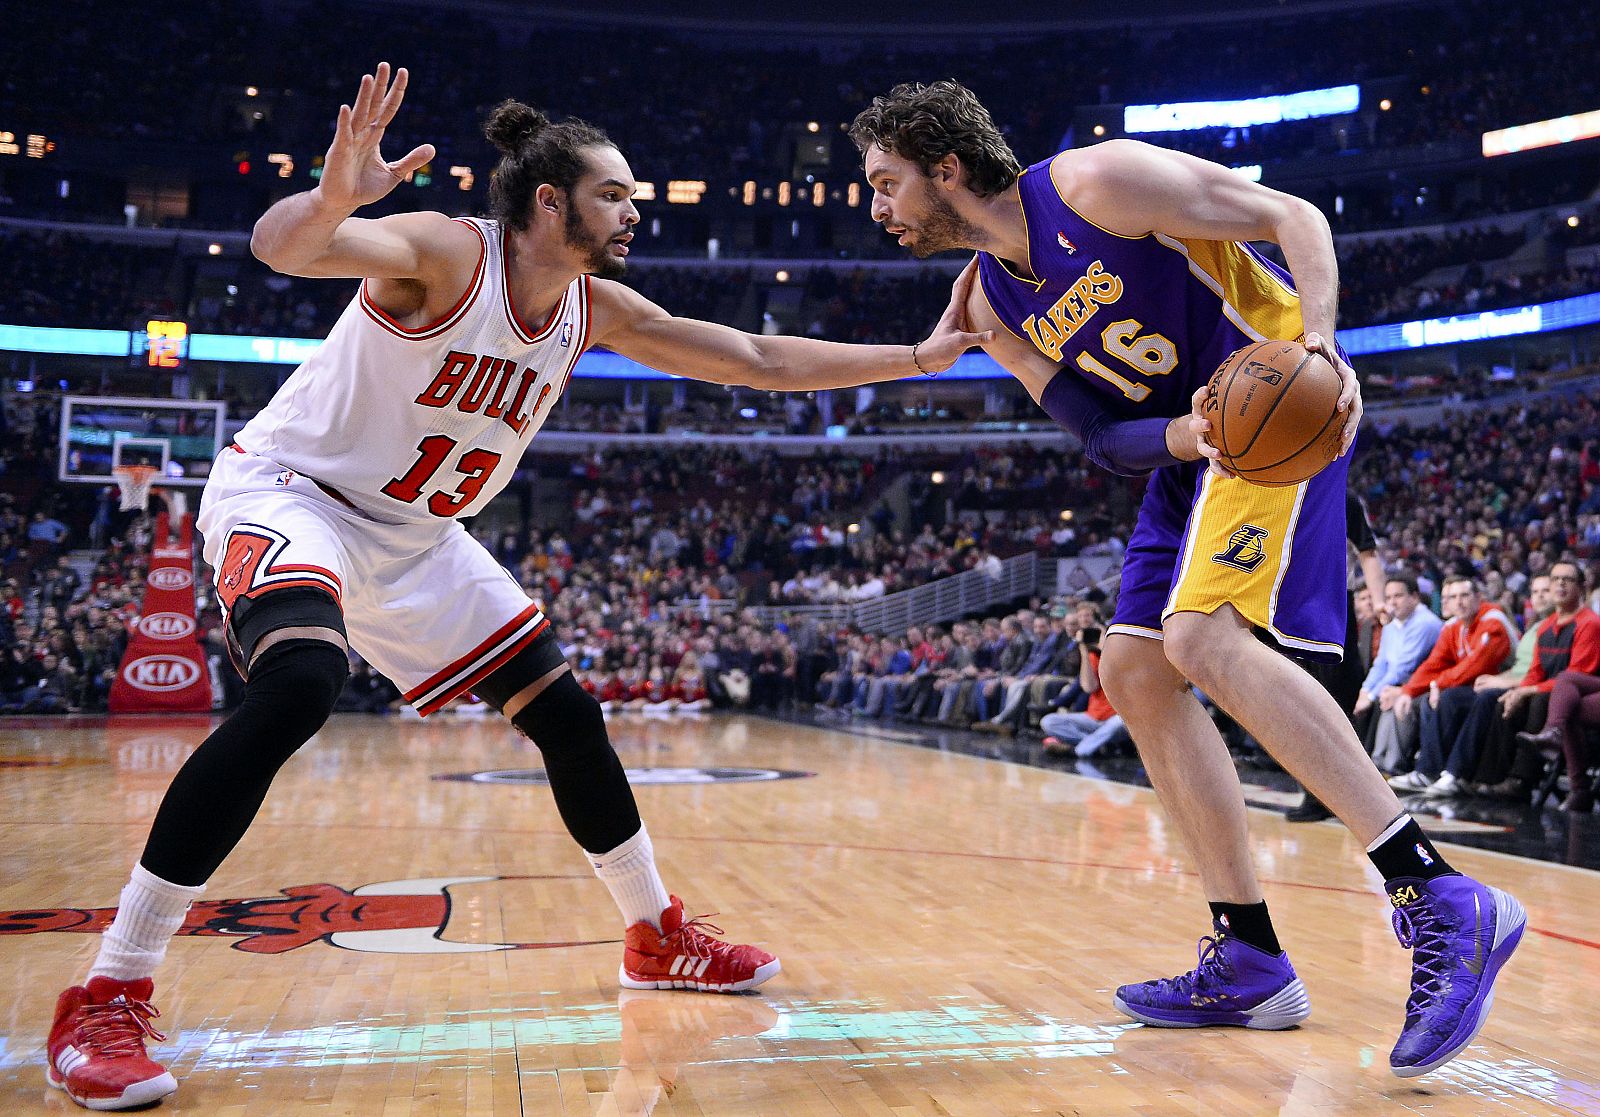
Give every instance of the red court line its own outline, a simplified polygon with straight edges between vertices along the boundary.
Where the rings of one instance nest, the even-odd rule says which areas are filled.
[[[758,838],[667,833],[651,836],[666,841],[763,845],[831,851],[899,854],[916,856],[956,858],[1064,867],[1106,869],[1130,873],[1155,873],[1178,876],[1198,877],[1195,871],[1179,868],[976,852]],[[426,829],[437,832],[490,833],[570,837],[565,829],[429,825]],[[1269,878],[1263,878],[1261,883],[1280,887],[1379,898],[1379,894],[1366,889]],[[1529,932],[1600,951],[1600,943],[1530,926]],[[388,832],[412,829],[416,827],[393,827],[365,824],[321,823],[320,828]],[[138,822],[89,822],[74,819],[72,826],[143,826]],[[255,828],[302,828],[298,823],[257,822]],[[11,822],[7,825],[44,826],[67,825],[61,822]]]

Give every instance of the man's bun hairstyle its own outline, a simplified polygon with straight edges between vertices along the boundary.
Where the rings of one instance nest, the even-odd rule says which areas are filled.
[[[505,100],[491,111],[484,125],[484,134],[503,156],[490,177],[488,215],[509,229],[526,229],[536,189],[545,183],[570,192],[589,167],[583,149],[598,146],[616,147],[603,130],[576,117],[554,123],[544,112],[514,100]]]

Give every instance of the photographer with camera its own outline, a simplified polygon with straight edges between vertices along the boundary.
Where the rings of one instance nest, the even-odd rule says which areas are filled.
[[[1060,711],[1045,714],[1040,724],[1046,735],[1043,742],[1044,751],[1052,756],[1072,753],[1081,758],[1093,757],[1108,745],[1129,743],[1131,737],[1123,721],[1106,697],[1099,676],[1103,630],[1097,625],[1080,628],[1074,637],[1081,652],[1076,688],[1089,696],[1087,709],[1080,713]],[[1062,693],[1075,689],[1070,685]]]

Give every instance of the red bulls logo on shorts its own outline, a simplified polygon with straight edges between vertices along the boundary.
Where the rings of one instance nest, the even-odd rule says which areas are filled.
[[[589,879],[581,876],[540,876],[518,877],[475,876],[378,882],[349,890],[327,883],[291,886],[273,897],[198,901],[191,907],[177,935],[232,938],[234,949],[257,954],[280,954],[319,942],[354,951],[396,954],[442,954],[586,946],[620,941],[615,939],[510,943],[453,941],[442,937],[450,919],[450,887],[506,880]],[[110,927],[116,908],[58,908],[0,912],[0,936],[54,932],[100,933]]]

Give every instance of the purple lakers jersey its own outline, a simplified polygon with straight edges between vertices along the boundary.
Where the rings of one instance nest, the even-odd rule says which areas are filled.
[[[1073,370],[1102,394],[1108,411],[1127,418],[1172,417],[1189,412],[1192,394],[1232,352],[1251,342],[1267,339],[1299,339],[1304,333],[1300,304],[1290,276],[1247,244],[1177,238],[1157,232],[1134,238],[1109,232],[1076,213],[1057,192],[1047,160],[1026,169],[1018,181],[1034,279],[1023,278],[1007,263],[988,253],[979,253],[981,290],[998,318],[1011,333],[1066,370]]]

